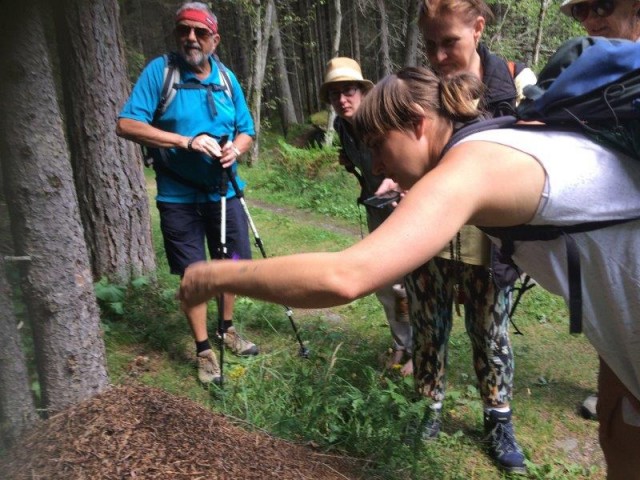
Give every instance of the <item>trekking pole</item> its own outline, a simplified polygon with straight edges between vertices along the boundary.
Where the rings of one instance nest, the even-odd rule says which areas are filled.
[[[263,258],[267,258],[263,243],[259,235],[256,227],[250,214],[244,198],[244,194],[238,184],[234,173],[230,166],[225,169],[225,170],[235,192],[240,202],[248,220],[249,225],[252,231],[255,241],[255,245],[260,251]],[[309,349],[304,344],[299,334],[298,328],[293,318],[293,312],[288,306],[284,305],[285,313],[289,320],[300,347],[299,350],[299,355],[304,358],[309,358]]]
[[[226,236],[226,197],[228,188],[227,175],[225,170],[223,169],[221,176],[220,197],[220,238],[219,259],[223,260],[227,257]],[[220,293],[218,300],[218,334],[220,338],[219,354],[220,356],[220,387],[223,387],[224,375],[223,377],[224,361],[224,293]]]

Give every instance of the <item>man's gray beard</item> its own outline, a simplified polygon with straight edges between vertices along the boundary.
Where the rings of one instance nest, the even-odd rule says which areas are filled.
[[[190,50],[190,55],[182,55],[183,59],[189,66],[194,67],[201,67],[204,63],[208,57],[200,50]]]

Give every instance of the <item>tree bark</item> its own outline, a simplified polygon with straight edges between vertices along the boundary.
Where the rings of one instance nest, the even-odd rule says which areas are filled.
[[[360,9],[359,5],[360,1],[358,0],[353,4],[353,14],[352,18],[353,26],[353,32],[352,32],[354,48],[354,58],[358,63],[362,65],[361,59],[360,36],[360,29],[359,25],[358,14]]]
[[[99,393],[108,385],[105,363],[105,354],[87,250],[82,229],[67,145],[65,139],[42,19],[52,15],[45,1],[25,0],[7,4],[0,20],[0,151],[16,255],[27,256],[31,259],[22,283],[22,289],[33,331],[38,374],[45,407],[51,413]]]
[[[255,30],[256,40],[255,44],[254,67],[251,107],[255,124],[255,128],[256,138],[252,145],[249,163],[256,164],[259,157],[259,143],[261,112],[262,90],[266,66],[269,41],[274,13],[275,7],[274,0],[268,0],[265,9],[264,20],[261,16],[261,8],[257,9],[255,24]]]
[[[340,50],[341,33],[342,25],[342,17],[341,0],[334,0],[335,17],[334,22],[334,32],[332,44],[332,49],[331,56],[335,57],[339,56]]]
[[[334,6],[336,13],[332,44],[333,46],[332,57],[337,57],[339,54],[339,48],[341,36],[342,23],[341,2],[340,0],[334,0]],[[329,107],[329,113],[325,130],[325,135],[323,143],[326,148],[332,145],[335,132],[333,126],[336,117],[336,113],[332,107]]]
[[[419,30],[417,21],[420,7],[423,0],[409,0],[409,4],[407,10],[407,25],[405,41],[405,49],[404,66],[414,66],[418,65],[418,44]]]
[[[537,27],[535,40],[533,48],[533,60],[532,64],[534,65],[538,64],[543,34],[544,20],[551,0],[540,0],[540,8]]]
[[[38,419],[30,389],[28,370],[17,321],[12,305],[11,288],[6,276],[6,263],[4,257],[10,253],[5,247],[10,243],[6,241],[10,237],[8,217],[5,205],[0,205],[0,247],[0,302],[0,328],[0,450],[9,448],[21,434],[33,424]]]
[[[280,109],[284,134],[286,136],[291,124],[299,123],[294,106],[293,99],[288,74],[277,14],[277,10],[274,8],[274,13],[272,31],[272,44],[276,65],[276,75],[278,87]]]
[[[380,54],[382,62],[381,69],[382,67],[382,76],[386,76],[392,72],[392,65],[390,53],[389,40],[390,35],[385,2],[384,0],[375,0],[379,11],[380,27]]]
[[[137,145],[116,136],[114,130],[119,110],[126,100],[129,90],[119,23],[119,8],[116,0],[63,0],[57,15],[57,30],[60,46],[61,63],[66,112],[66,124],[77,192],[86,239],[95,278],[107,277],[119,283],[155,271],[155,257],[151,239],[149,209],[140,151]]]

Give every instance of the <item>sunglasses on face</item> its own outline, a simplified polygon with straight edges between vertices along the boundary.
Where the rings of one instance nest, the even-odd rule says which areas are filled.
[[[592,11],[598,17],[604,18],[609,16],[614,12],[616,5],[614,0],[598,0],[594,2],[583,2],[575,4],[571,7],[571,14],[573,18],[580,22],[586,21]]]
[[[192,29],[194,32],[196,37],[202,40],[206,40],[213,36],[213,32],[206,28],[198,27],[194,27],[186,25],[179,24],[175,28],[176,33],[181,37],[188,37],[191,33]]]
[[[352,97],[360,88],[356,86],[350,86],[340,89],[333,89],[329,91],[328,96],[330,101],[338,101],[343,94],[345,97]]]

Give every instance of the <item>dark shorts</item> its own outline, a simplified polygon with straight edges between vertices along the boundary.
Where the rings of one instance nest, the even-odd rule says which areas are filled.
[[[189,204],[157,202],[157,206],[160,213],[160,223],[166,254],[172,274],[182,275],[187,266],[198,261],[206,260],[205,239],[207,244],[210,258],[220,258],[220,252],[221,202]],[[247,217],[238,198],[234,197],[226,200],[226,258],[251,259],[251,252],[249,238]]]

